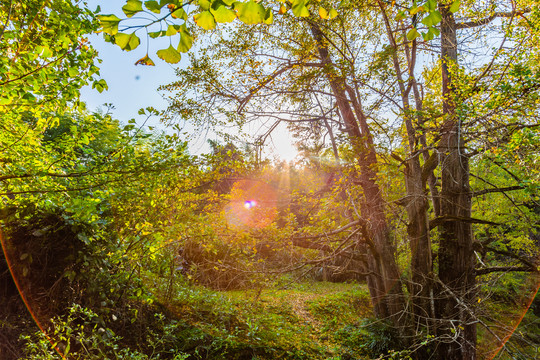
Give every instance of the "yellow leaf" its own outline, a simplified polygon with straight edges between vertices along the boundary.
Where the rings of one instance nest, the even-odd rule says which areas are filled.
[[[323,19],[328,19],[329,17],[328,11],[322,7],[319,7],[319,16]]]

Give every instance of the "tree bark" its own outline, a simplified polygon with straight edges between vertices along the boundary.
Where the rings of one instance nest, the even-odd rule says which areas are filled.
[[[475,261],[471,223],[462,221],[457,219],[471,217],[471,195],[469,181],[469,165],[468,158],[464,151],[464,144],[460,118],[456,111],[451,70],[452,66],[457,66],[457,27],[453,15],[449,10],[449,5],[440,4],[439,9],[442,16],[441,29],[442,90],[443,102],[443,111],[445,118],[441,132],[441,140],[439,146],[442,184],[441,189],[441,216],[456,219],[444,222],[440,226],[440,243],[438,255],[439,265],[439,278],[450,291],[441,290],[436,305],[437,317],[440,323],[438,336],[442,338],[437,349],[439,359],[454,360],[472,360],[476,358],[476,326],[470,314],[460,304],[464,303],[472,307],[475,289]]]
[[[390,318],[397,325],[405,306],[401,286],[400,273],[394,255],[394,251],[386,219],[385,207],[380,188],[377,183],[377,160],[372,136],[365,116],[360,103],[343,77],[336,73],[323,32],[316,23],[311,23],[311,33],[317,45],[318,54],[326,69],[329,83],[336,100],[338,108],[345,124],[345,130],[356,153],[360,172],[357,179],[364,192],[364,200],[361,207],[361,212],[368,225],[369,237],[373,244],[372,255],[368,259],[369,274],[367,281],[374,308],[375,315],[382,318]]]
[[[421,151],[417,148],[417,139],[419,135],[413,123],[413,113],[409,100],[409,93],[414,83],[414,71],[416,44],[413,40],[411,52],[406,54],[409,61],[408,68],[409,78],[407,82],[403,80],[401,67],[397,53],[398,49],[386,11],[385,4],[380,1],[378,3],[382,14],[389,42],[393,49],[392,60],[403,107],[403,119],[406,129],[408,144],[408,155],[405,163],[405,174],[406,196],[405,207],[408,217],[407,231],[411,257],[411,283],[409,287],[412,306],[414,329],[421,331],[423,327],[432,327],[431,319],[433,318],[430,297],[432,293],[432,281],[431,277],[432,269],[431,242],[429,231],[427,191],[425,182],[422,178],[422,170],[420,162]],[[406,83],[410,84],[407,90]]]

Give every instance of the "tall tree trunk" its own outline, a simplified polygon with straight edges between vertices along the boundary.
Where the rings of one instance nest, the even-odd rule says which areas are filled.
[[[404,172],[406,188],[405,207],[408,217],[407,233],[411,254],[411,282],[410,287],[414,329],[422,331],[422,327],[431,327],[433,315],[431,310],[432,278],[432,267],[431,244],[429,229],[427,191],[425,181],[422,177],[422,170],[420,162],[421,151],[417,148],[417,139],[419,135],[413,123],[413,113],[409,100],[409,94],[414,84],[414,71],[416,55],[416,42],[412,42],[412,49],[405,48],[408,61],[408,80],[404,81],[398,55],[398,49],[386,11],[386,5],[380,1],[378,3],[383,17],[388,39],[392,48],[392,60],[403,107],[403,119],[407,133],[408,147],[408,154]]]
[[[457,46],[456,25],[453,14],[449,10],[449,5],[440,4],[439,9],[442,16],[441,29],[442,90],[443,100],[443,110],[445,118],[441,134],[441,141],[439,147],[442,184],[441,189],[441,216],[444,220],[440,228],[440,243],[438,255],[439,265],[439,279],[450,291],[441,288],[439,300],[437,302],[437,316],[440,321],[439,336],[444,337],[438,346],[438,358],[448,360],[471,360],[476,358],[476,326],[471,316],[459,303],[455,297],[467,304],[473,304],[475,286],[473,240],[471,223],[457,219],[467,219],[471,217],[471,202],[469,180],[469,167],[468,158],[464,153],[464,145],[460,119],[455,110],[453,82],[450,68],[457,65]]]
[[[370,247],[373,256],[369,257],[368,262],[369,271],[368,284],[376,316],[384,318],[390,318],[397,324],[404,309],[405,305],[401,287],[400,274],[394,255],[394,249],[390,238],[390,234],[386,220],[385,207],[380,188],[377,183],[377,160],[372,136],[360,103],[342,76],[337,74],[333,65],[323,33],[316,23],[311,23],[311,32],[316,43],[321,62],[327,66],[329,84],[335,97],[338,108],[345,124],[345,128],[357,157],[360,170],[358,181],[364,192],[364,200],[361,207],[362,215],[368,224]]]

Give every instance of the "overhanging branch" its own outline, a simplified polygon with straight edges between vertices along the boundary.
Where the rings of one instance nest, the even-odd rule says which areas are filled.
[[[481,26],[488,24],[497,18],[509,18],[522,15],[531,11],[532,9],[528,8],[523,10],[518,10],[507,12],[495,12],[490,16],[479,20],[456,24],[457,29],[466,29]]]

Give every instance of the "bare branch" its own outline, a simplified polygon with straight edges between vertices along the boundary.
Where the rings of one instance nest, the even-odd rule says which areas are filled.
[[[476,27],[488,24],[497,18],[511,18],[517,15],[522,15],[531,11],[532,9],[528,8],[520,11],[519,10],[507,12],[495,12],[490,16],[479,20],[456,24],[457,29],[467,29]]]
[[[521,190],[525,188],[524,186],[518,186],[513,186],[498,188],[494,188],[481,190],[472,192],[472,194],[471,194],[473,197],[483,195],[489,193],[493,193],[504,192],[508,191]]]
[[[457,216],[445,215],[446,216],[441,216],[434,219],[429,222],[429,226],[431,230],[432,229],[446,222],[459,221],[467,223],[475,223],[482,224],[493,225],[497,226],[502,224],[485,220],[473,218],[471,217],[461,217]]]
[[[483,275],[495,272],[538,272],[537,268],[524,267],[514,266],[497,266],[493,267],[488,267],[484,268],[476,269],[475,270],[476,275]]]

